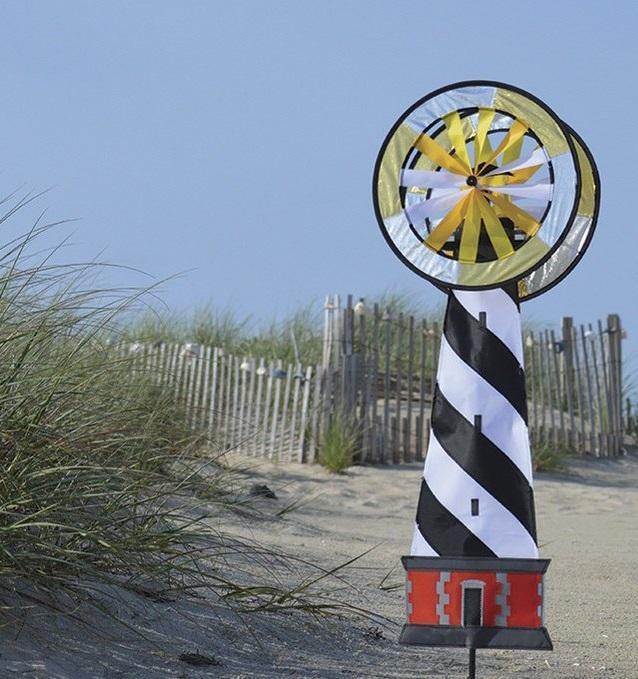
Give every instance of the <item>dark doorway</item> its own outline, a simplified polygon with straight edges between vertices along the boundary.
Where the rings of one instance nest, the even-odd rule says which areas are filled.
[[[463,612],[463,626],[480,626],[482,623],[482,589],[477,587],[464,587]]]

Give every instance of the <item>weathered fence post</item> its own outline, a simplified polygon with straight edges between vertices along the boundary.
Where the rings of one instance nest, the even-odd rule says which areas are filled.
[[[614,405],[614,430],[616,444],[614,454],[622,453],[624,432],[622,412],[623,396],[622,363],[622,330],[619,314],[609,314],[607,318],[607,327],[609,350],[609,366],[612,401]]]

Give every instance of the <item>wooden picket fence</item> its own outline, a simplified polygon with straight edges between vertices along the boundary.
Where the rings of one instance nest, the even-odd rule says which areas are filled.
[[[603,456],[617,456],[623,452],[625,441],[625,423],[623,415],[622,331],[619,315],[610,314],[605,325],[600,320],[595,324],[574,326],[571,317],[563,318],[560,336],[553,329],[529,333],[525,339],[525,348],[528,389],[530,398],[529,415],[532,444],[560,446],[572,451]]]
[[[362,299],[355,304],[349,295],[342,306],[338,295],[327,298],[324,310],[323,358],[320,365],[289,364],[257,357],[233,355],[218,347],[166,343],[121,345],[117,351],[134,355],[134,370],[149,371],[159,383],[174,390],[175,397],[184,407],[191,425],[209,433],[211,442],[223,450],[236,449],[247,455],[280,461],[315,462],[327,429],[336,421],[349,427],[357,441],[356,461],[363,463],[396,463],[423,459],[427,449],[430,415],[441,335],[441,325],[375,305],[368,309]],[[561,329],[526,332],[524,342],[529,402],[529,428],[533,447],[547,446],[595,456],[616,456],[623,452],[625,429],[631,417],[623,410],[621,337],[622,331],[619,316],[610,314],[605,324],[575,326],[570,318],[563,318]]]
[[[360,462],[393,463],[423,459],[429,437],[429,417],[436,377],[436,369],[441,336],[440,324],[400,313],[395,314],[391,308],[383,309],[377,304],[369,310],[361,298],[354,306],[352,296],[348,295],[346,304],[342,307],[338,295],[326,298],[324,324],[324,346],[322,367],[325,378],[324,402],[332,404],[332,412],[346,413],[360,435],[359,458]]]
[[[626,434],[634,444],[638,439],[638,408],[636,407],[636,403],[629,398],[625,398],[625,410],[624,414],[625,422],[624,430]]]
[[[132,370],[148,371],[159,384],[174,390],[175,399],[182,404],[191,425],[209,433],[211,444],[221,450],[236,449],[247,455],[279,461],[313,462],[317,449],[321,391],[320,366],[283,365],[281,361],[269,361],[259,358],[232,355],[218,347],[207,347],[192,343],[176,344],[157,342],[153,344],[136,343],[118,346],[117,350],[122,356],[133,353]]]
[[[441,322],[431,322],[375,305],[369,309],[362,298],[355,304],[350,294],[342,305],[339,296],[327,297],[325,307],[323,369],[330,377],[334,395],[324,398],[349,414],[361,433],[360,457],[362,461],[395,462],[423,459],[429,432],[429,415],[433,394],[441,335]],[[622,347],[622,330],[619,316],[610,313],[604,326],[600,320],[594,325],[575,325],[570,317],[563,318],[560,332],[546,330],[526,332],[524,338],[525,362],[528,390],[529,427],[532,446],[559,448],[582,454],[617,456],[623,452],[626,419],[623,414]]]

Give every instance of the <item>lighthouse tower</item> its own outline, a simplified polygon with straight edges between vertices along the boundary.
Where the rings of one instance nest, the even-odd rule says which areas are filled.
[[[538,558],[520,321],[516,286],[486,291],[451,291],[448,298],[431,419],[431,432],[419,498],[410,558],[406,556],[408,619],[400,640],[411,644],[551,649],[551,642],[542,622],[543,576],[549,562]]]
[[[469,646],[471,675],[476,647],[547,649],[553,648],[543,622],[543,580],[550,561],[539,558],[536,527],[519,304],[547,291],[565,277],[583,256],[594,232],[599,206],[599,179],[593,158],[581,138],[538,98],[515,87],[491,81],[471,81],[444,87],[421,98],[399,118],[384,140],[376,162],[373,184],[375,214],[386,242],[407,267],[448,295],[431,418],[431,433],[421,483],[410,555],[402,558],[406,573],[407,620],[400,637],[401,643],[431,646]]]

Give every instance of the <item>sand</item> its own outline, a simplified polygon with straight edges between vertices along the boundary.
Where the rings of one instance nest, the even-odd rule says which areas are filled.
[[[355,468],[342,475],[332,475],[318,467],[252,462],[247,481],[267,484],[279,497],[262,501],[267,518],[249,522],[240,516],[228,520],[232,529],[251,539],[272,545],[327,568],[369,552],[340,573],[348,583],[329,579],[335,597],[370,610],[392,622],[345,616],[316,621],[302,612],[249,616],[249,626],[210,600],[157,602],[128,594],[104,592],[106,606],[127,618],[130,632],[115,623],[108,615],[80,611],[88,625],[60,619],[37,608],[20,627],[5,628],[0,639],[0,677],[66,678],[253,677],[411,677],[461,678],[468,676],[466,650],[405,648],[396,643],[399,627],[404,621],[403,573],[398,559],[409,547],[422,465]],[[631,454],[619,460],[576,460],[565,474],[536,474],[537,519],[542,556],[552,558],[546,581],[546,625],[554,643],[554,652],[478,651],[478,676],[485,679],[502,677],[564,679],[613,677],[619,679],[638,679],[638,456]],[[298,500],[302,505],[280,518],[272,518],[274,512]]]

